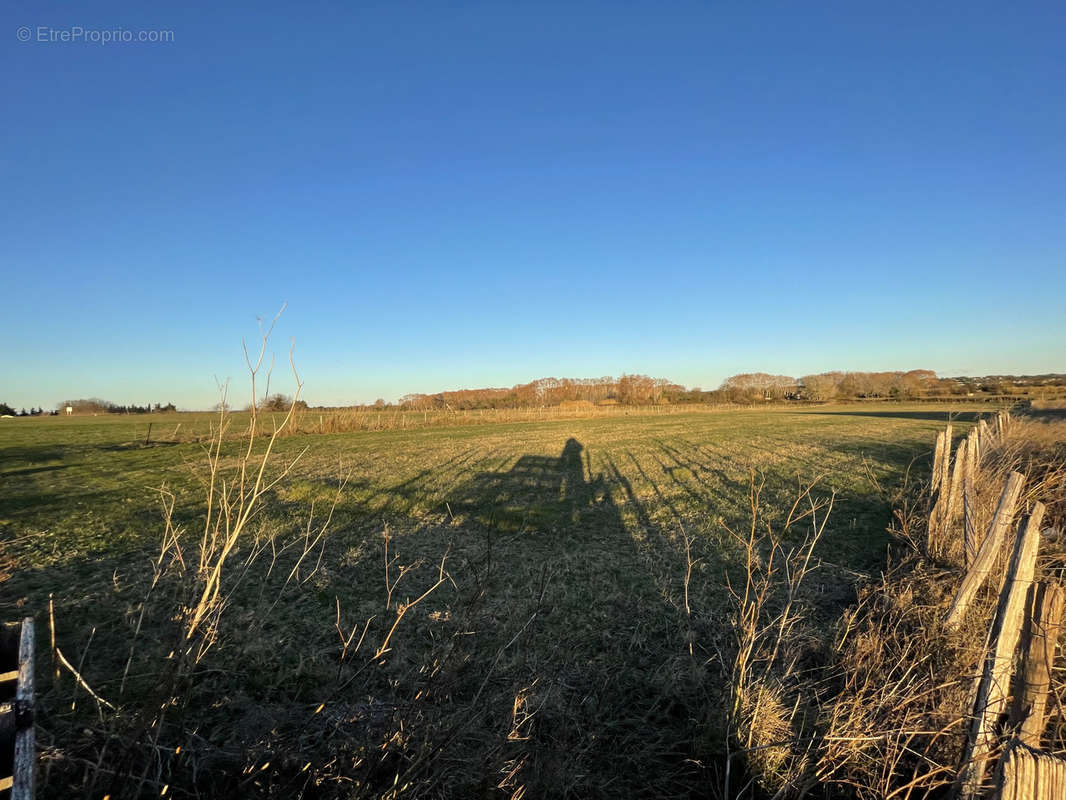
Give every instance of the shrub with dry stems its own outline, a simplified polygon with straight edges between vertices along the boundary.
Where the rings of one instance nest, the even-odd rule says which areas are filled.
[[[427,700],[454,668],[448,642],[403,659],[392,655],[398,632],[424,600],[449,580],[446,554],[437,564],[403,563],[389,549],[388,529],[382,541],[387,595],[384,612],[354,622],[337,601],[335,621],[300,612],[318,607],[325,587],[323,556],[344,480],[322,514],[312,506],[298,529],[271,511],[272,492],[291,471],[301,454],[277,462],[275,447],[296,414],[301,384],[293,365],[296,391],[282,414],[267,414],[252,403],[247,429],[234,438],[225,387],[205,457],[198,503],[178,510],[178,499],[165,486],[160,489],[163,522],[159,548],[140,584],[140,597],[130,596],[126,620],[107,621],[111,645],[125,638],[126,646],[103,653],[91,683],[82,667],[92,638],[77,659],[68,658],[52,624],[52,658],[58,667],[47,688],[46,709],[62,708],[57,696],[70,693],[70,713],[48,713],[39,720],[46,745],[41,757],[43,794],[125,797],[292,796],[310,792],[318,796],[377,796],[419,784],[432,751],[463,721],[437,715],[416,734],[403,725],[434,714]],[[261,332],[258,355],[246,355],[253,399],[273,325]],[[413,695],[395,690],[400,685],[414,687]]]
[[[842,617],[837,641],[839,690],[825,707],[817,772],[821,781],[842,787],[856,797],[881,798],[920,796],[951,787],[958,773],[973,703],[973,692],[986,655],[986,642],[1000,587],[995,579],[982,589],[957,628],[943,624],[964,570],[960,530],[954,528],[937,561],[931,561],[913,542],[923,540],[928,517],[912,492],[897,502],[897,531],[906,545],[898,562],[862,591],[859,603]],[[1008,431],[983,455],[974,490],[977,529],[987,528],[1008,473],[1019,472],[1027,477],[1020,510],[1038,500],[1046,504],[1052,529],[1061,526],[1066,505],[1066,424],[1023,419],[1013,422]],[[1066,554],[1060,535],[1045,536],[1039,568],[1044,577],[1061,577]],[[992,575],[1002,574],[1010,546],[1004,547]],[[1052,749],[1061,749],[1066,742],[1056,732],[1048,743]]]
[[[740,540],[745,557],[743,586],[733,590],[736,647],[731,663],[731,740],[757,789],[775,797],[803,796],[818,787],[823,795],[878,799],[919,797],[951,789],[959,772],[977,681],[986,657],[986,642],[1000,587],[994,579],[982,588],[957,627],[944,622],[965,568],[959,525],[948,528],[944,544],[931,559],[926,546],[932,501],[929,489],[909,474],[892,499],[895,517],[891,530],[898,543],[881,575],[860,588],[858,602],[840,617],[829,659],[804,663],[797,647],[803,638],[802,580],[809,570],[810,551],[822,527],[812,521],[811,536],[790,552],[769,526],[759,524],[758,485],[753,481],[751,530]],[[1046,529],[1038,564],[1038,577],[1066,580],[1066,540],[1061,533],[1066,514],[1066,421],[1025,418],[1014,421],[982,456],[970,507],[979,530],[989,526],[1006,476],[1014,470],[1027,477],[1020,509],[1039,501],[1047,505]],[[1054,710],[1045,746],[1053,752],[1066,753],[1066,659],[1059,655],[1053,669]],[[754,789],[733,779],[720,794],[734,798]],[[991,574],[1002,574],[1010,546],[1006,546]]]
[[[832,511],[833,497],[815,498],[815,482],[800,489],[784,523],[776,527],[761,500],[763,479],[752,473],[749,494],[749,528],[742,533],[729,530],[742,555],[738,583],[727,577],[731,598],[734,638],[727,677],[730,693],[726,769],[721,793],[726,797],[742,797],[756,786],[781,793],[801,789],[811,771],[819,686],[810,671],[817,668],[817,637],[811,623],[804,583],[817,564],[811,557]],[[750,775],[747,784],[735,779],[733,765],[739,755]]]

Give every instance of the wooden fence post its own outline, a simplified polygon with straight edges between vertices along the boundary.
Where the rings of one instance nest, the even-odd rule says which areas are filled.
[[[931,489],[935,491],[939,487],[943,472],[943,452],[944,432],[940,431],[937,435],[934,452],[933,470],[931,481]]]
[[[945,624],[950,628],[958,625],[973,598],[993,567],[1001,544],[1013,518],[1015,508],[1024,483],[1024,476],[1016,472],[1011,472],[1002,492],[997,509],[972,566],[964,577],[960,587],[945,619]]]
[[[1066,796],[1066,760],[1047,753],[1036,752],[1017,742],[1012,742],[1008,747],[1001,761],[1002,771],[998,800],[1060,800]]]
[[[937,452],[934,462],[934,480],[932,486],[936,491],[936,501],[930,514],[927,539],[927,550],[931,557],[940,551],[937,540],[944,529],[946,520],[945,514],[950,490],[951,470],[951,453],[952,425],[948,424],[945,429],[937,438]]]
[[[1039,749],[1045,725],[1046,702],[1051,685],[1050,671],[1054,661],[1066,597],[1066,591],[1060,583],[1042,582],[1033,586],[1022,641],[1023,663],[1020,670],[1012,717],[1019,741],[1031,747]]]
[[[980,449],[982,453],[988,448],[990,444],[991,430],[986,420],[983,418],[978,422],[979,441]]]
[[[998,718],[1005,709],[1013,666],[1013,659],[1020,637],[1027,596],[1033,580],[1040,537],[1040,527],[1045,511],[1044,505],[1037,502],[1020,528],[989,636],[989,650],[978,689],[970,733],[965,750],[959,777],[963,798],[974,798],[981,792],[987,762],[994,750]]]
[[[7,684],[14,682],[14,690],[5,687],[6,702],[0,703],[0,725],[4,749],[10,748],[0,760],[4,767],[0,774],[0,792],[8,792],[9,800],[33,800],[35,772],[34,687],[34,622],[32,617],[27,617],[22,622],[3,626],[0,648],[3,656],[3,671],[0,675],[0,683]]]
[[[945,426],[943,445],[943,465],[945,471],[949,469],[950,463],[950,458],[952,447],[953,427],[951,423],[949,423]]]
[[[975,514],[975,488],[974,483],[977,471],[977,437],[975,432],[971,431],[966,440],[966,458],[963,475],[962,499],[963,505],[963,554],[964,566],[968,568],[972,563],[981,544],[977,537]]]
[[[945,525],[950,526],[955,520],[958,507],[958,497],[961,490],[962,478],[966,467],[967,451],[966,441],[961,441],[956,449],[955,458],[945,510]]]

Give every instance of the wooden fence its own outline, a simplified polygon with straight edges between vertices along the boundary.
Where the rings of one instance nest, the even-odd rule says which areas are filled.
[[[35,741],[33,716],[34,710],[34,634],[33,619],[28,617],[20,623],[7,624],[0,628],[0,797],[6,796],[13,800],[31,800],[34,794]]]
[[[969,800],[990,795],[1005,800],[1066,800],[1066,760],[1040,749],[1047,721],[1046,708],[1066,597],[1066,589],[1058,582],[1037,580],[1036,567],[1045,508],[1036,502],[1015,522],[1026,479],[1018,472],[1010,472],[984,525],[978,525],[982,456],[1011,433],[1010,413],[1001,410],[990,422],[983,419],[958,444],[953,444],[951,424],[937,436],[931,485],[927,548],[932,558],[960,552],[965,571],[944,619],[946,627],[957,629],[970,611],[981,588],[994,579],[1000,582],[998,599],[988,624],[984,661],[973,696],[969,728],[955,788],[956,796]],[[1000,566],[1009,551],[1005,572]],[[994,763],[994,781],[989,781]]]

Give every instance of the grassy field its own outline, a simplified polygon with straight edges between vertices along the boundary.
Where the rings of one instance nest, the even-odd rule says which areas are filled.
[[[172,723],[145,764],[137,792],[195,797],[233,790],[281,796],[296,790],[380,794],[396,774],[440,796],[510,796],[523,787],[531,796],[706,795],[722,749],[720,672],[728,635],[726,574],[737,567],[740,550],[730,531],[744,532],[750,522],[752,480],[761,487],[760,524],[780,525],[801,486],[818,478],[817,496],[835,495],[832,514],[815,554],[820,577],[812,612],[828,621],[853,597],[855,581],[883,564],[891,513],[889,495],[910,468],[927,474],[935,434],[950,416],[961,431],[987,406],[867,405],[620,417],[289,437],[279,440],[273,468],[300,457],[268,497],[241,551],[215,645],[203,661],[197,696],[208,706],[195,725]],[[5,419],[0,426],[0,603],[5,620],[32,613],[47,630],[49,595],[54,596],[57,644],[100,696],[122,709],[134,707],[154,680],[177,609],[157,609],[132,644],[163,529],[158,487],[165,484],[176,497],[174,519],[184,529],[185,557],[193,560],[202,520],[203,444],[158,440],[177,424],[206,426],[206,417]],[[123,734],[66,674],[58,683],[41,671],[44,796],[63,796],[72,785],[92,795],[119,779],[100,766],[119,753]],[[353,661],[343,639],[365,623],[364,654],[389,641],[389,653]],[[417,598],[443,574],[446,579],[389,634],[401,603]],[[336,502],[325,536],[315,533]],[[156,441],[144,444],[149,421]]]

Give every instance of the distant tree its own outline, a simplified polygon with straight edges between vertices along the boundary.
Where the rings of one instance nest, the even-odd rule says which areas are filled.
[[[877,372],[873,373],[869,373],[869,380],[870,388],[867,396],[874,397],[886,397],[890,395],[892,383],[894,379],[894,374],[890,372]]]
[[[850,372],[845,374],[838,386],[838,392],[841,397],[856,398],[867,397],[871,395],[873,384],[870,373]]]
[[[285,411],[291,406],[292,398],[281,393],[276,393],[268,397],[264,398],[260,405],[260,410],[271,411]]]
[[[761,400],[781,400],[791,395],[797,390],[797,382],[795,378],[788,376],[763,373],[744,373],[729,377],[721,384],[720,389],[732,402],[753,402]]]
[[[839,382],[833,372],[804,376],[800,379],[803,389],[803,395],[808,399],[819,401],[824,401],[832,399],[837,396]]]
[[[617,396],[620,403],[628,405],[639,405],[655,403],[661,395],[661,388],[656,387],[656,382],[651,378],[645,375],[632,375],[624,374],[618,379]]]
[[[928,370],[912,370],[904,373],[898,373],[892,383],[890,393],[894,396],[906,398],[923,396],[928,393],[937,380],[935,372]]]
[[[257,408],[261,411],[280,412],[287,412],[293,405],[293,397],[281,393],[277,393],[263,398]],[[302,400],[298,400],[295,404],[296,410],[306,410],[308,407],[307,403]]]
[[[403,407],[410,410],[424,411],[429,410],[432,406],[432,401],[429,395],[418,393],[412,393],[401,398],[400,402]]]
[[[57,405],[57,410],[65,410],[66,407],[71,407],[76,414],[90,414],[107,413],[115,405],[112,402],[98,398],[82,398],[80,399],[63,401]]]
[[[12,407],[5,403],[0,402],[0,415],[7,415],[14,416],[16,412]]]

